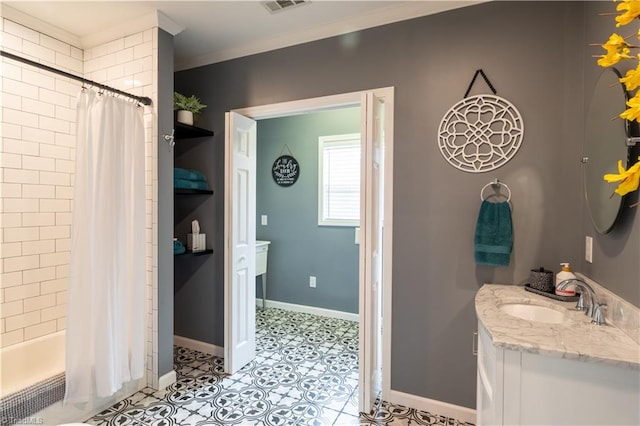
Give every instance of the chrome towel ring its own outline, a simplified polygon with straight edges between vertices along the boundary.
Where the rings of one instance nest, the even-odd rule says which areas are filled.
[[[497,178],[493,181],[488,183],[484,186],[483,187],[480,192],[480,197],[481,201],[485,201],[487,199],[492,195],[496,195],[492,194],[485,198],[483,194],[485,190],[486,189],[490,186],[494,187],[497,186],[502,186],[506,189],[508,193],[507,198],[507,202],[509,202],[511,198],[511,191],[507,184],[500,182]]]

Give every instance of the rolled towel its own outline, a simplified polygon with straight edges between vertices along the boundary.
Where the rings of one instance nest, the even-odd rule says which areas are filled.
[[[208,188],[207,182],[201,181],[194,181],[182,179],[174,178],[174,188],[181,189],[194,189],[207,190]]]
[[[184,246],[179,240],[175,239],[174,238],[173,244],[174,242],[174,255],[185,253],[186,250]]]
[[[174,179],[180,179],[194,181],[201,181],[206,182],[207,180],[205,175],[201,172],[196,170],[179,168],[175,167],[174,170]]]
[[[476,263],[480,265],[495,266],[508,266],[509,264],[513,243],[511,210],[508,202],[501,202],[495,203],[484,200],[481,205],[477,221],[474,240],[475,245],[474,252]]]

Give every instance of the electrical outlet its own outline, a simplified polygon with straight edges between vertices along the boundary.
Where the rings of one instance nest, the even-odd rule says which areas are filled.
[[[267,217],[267,215],[261,215],[261,225],[266,226],[268,222]]]
[[[593,238],[589,236],[586,236],[585,241],[585,260],[589,263],[593,263]]]
[[[309,282],[309,286],[312,288],[316,288],[316,277],[314,276],[310,276]]]

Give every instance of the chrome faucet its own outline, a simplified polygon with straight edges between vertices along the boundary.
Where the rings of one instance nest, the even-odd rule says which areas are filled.
[[[559,283],[556,287],[559,290],[565,290],[570,285],[574,285],[580,288],[580,297],[576,305],[576,310],[585,310],[587,315],[592,319],[592,323],[599,325],[605,324],[604,315],[602,311],[608,305],[599,303],[597,296],[593,288],[587,283],[580,279],[567,279]]]

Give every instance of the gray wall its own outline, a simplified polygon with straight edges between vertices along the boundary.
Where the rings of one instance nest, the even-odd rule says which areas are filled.
[[[331,227],[318,225],[318,136],[325,136],[360,132],[360,107],[258,121],[256,218],[257,222],[257,239],[271,241],[268,259],[267,297],[271,300],[354,313],[358,313],[358,284],[359,246],[354,243],[354,227]],[[297,182],[289,187],[279,187],[272,178],[271,171],[274,160],[282,154],[286,143],[301,166],[301,173]],[[310,275],[318,277],[316,289],[308,287]],[[262,226],[259,217],[265,213],[268,218],[268,226]]]
[[[231,109],[388,86],[395,86],[394,207],[391,386],[394,390],[469,407],[475,407],[476,358],[471,354],[471,336],[477,325],[473,299],[482,283],[522,283],[532,267],[543,266],[557,270],[559,262],[568,261],[580,266],[584,253],[582,186],[580,164],[583,123],[583,47],[592,41],[584,37],[584,4],[579,2],[507,2],[501,0],[358,32],[345,44],[345,37],[336,37],[176,73],[176,86],[185,93],[197,93],[209,106],[202,120],[217,131],[216,142],[201,152],[199,159],[216,178],[217,195],[223,193],[224,112]],[[477,174],[462,173],[447,164],[438,152],[436,135],[439,123],[446,111],[462,98],[474,71],[482,67],[499,92],[519,109],[526,125],[523,145],[512,161],[494,172]],[[478,267],[473,261],[473,234],[480,202],[479,190],[496,176],[509,185],[513,193],[514,249],[509,268]],[[222,254],[223,206],[218,203],[210,209],[207,227],[217,236],[211,276],[205,277],[215,289],[211,298],[193,295],[192,306],[208,305],[217,315],[209,324],[208,342],[223,344]],[[624,241],[613,241],[612,257],[635,254],[634,265],[628,265],[628,276],[616,290],[623,294],[638,294],[637,231],[630,249]],[[480,81],[471,94],[490,93]]]
[[[173,153],[161,138],[158,142],[158,313],[158,374],[161,376],[173,370],[173,303],[173,251],[172,247],[173,233]],[[158,33],[158,135],[170,134],[173,127],[173,36],[159,28]]]
[[[638,201],[638,191],[627,196],[619,221],[609,234],[599,235],[591,223],[588,209],[584,199],[582,204],[583,234],[594,237],[593,265],[582,260],[582,269],[590,277],[608,287],[615,293],[640,307],[640,222],[638,218],[640,208],[629,208],[629,205]],[[585,9],[585,31],[587,43],[604,43],[613,31],[625,36],[634,34],[638,29],[638,24],[617,28],[612,16],[604,17],[598,15],[604,12],[615,12],[616,4],[611,2],[587,2]],[[586,116],[596,82],[603,70],[591,56],[605,52],[600,48],[587,46],[585,50],[585,72],[584,87]],[[623,73],[630,67],[635,67],[636,61],[624,61],[615,66]],[[634,149],[631,157],[635,162],[640,154],[640,146]],[[620,113],[624,108],[624,102],[621,95]],[[623,141],[610,141],[610,143],[623,144]],[[612,192],[616,185],[610,184]]]
[[[224,127],[213,127],[199,116],[195,116],[195,125],[217,132],[214,137],[202,137],[190,139],[177,140],[174,149],[175,167],[199,170],[205,174],[210,188],[214,190],[214,195],[198,195],[176,196],[174,206],[174,236],[186,244],[187,234],[191,232],[191,223],[195,218],[199,221],[202,233],[206,234],[206,248],[214,248],[214,254],[201,256],[181,256],[176,258],[174,264],[174,326],[176,335],[223,346],[223,331],[220,330],[220,341],[216,340],[214,324],[222,324],[224,307],[222,296],[223,253],[222,246],[224,232],[216,232],[217,221],[224,221],[222,206],[223,200],[222,177],[217,177],[224,167],[224,153],[219,157],[211,155],[211,150],[224,139]],[[176,90],[188,96],[200,91],[182,91],[178,87]],[[212,168],[219,161],[220,165]]]

